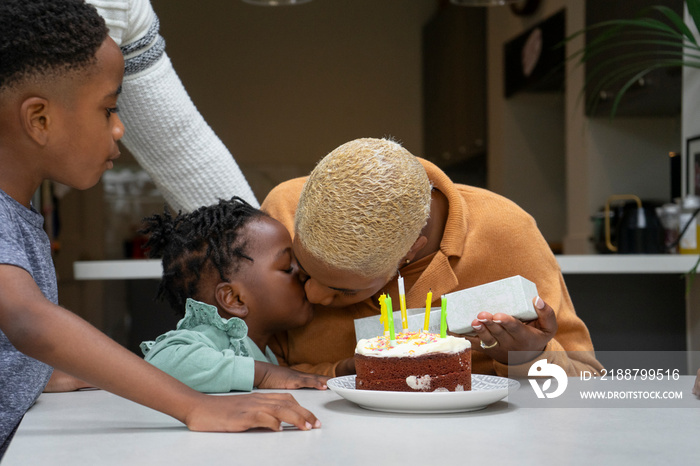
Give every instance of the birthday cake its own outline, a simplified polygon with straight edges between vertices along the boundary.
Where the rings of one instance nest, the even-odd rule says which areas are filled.
[[[464,391],[471,390],[471,344],[467,339],[450,336],[442,338],[437,334],[418,332],[396,333],[396,338],[392,343],[389,336],[382,336],[370,339],[362,339],[357,344],[354,357],[356,369],[356,389],[369,390],[413,392],[448,391]]]

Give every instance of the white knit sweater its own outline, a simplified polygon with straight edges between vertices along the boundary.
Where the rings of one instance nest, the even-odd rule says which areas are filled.
[[[120,115],[126,129],[123,143],[152,178],[173,210],[188,211],[237,195],[257,207],[259,204],[243,174],[230,153],[200,114],[189,97],[164,50],[165,42],[158,32],[158,20],[149,0],[86,0],[96,7],[107,23],[110,35],[121,48],[126,62],[125,76],[119,101]]]

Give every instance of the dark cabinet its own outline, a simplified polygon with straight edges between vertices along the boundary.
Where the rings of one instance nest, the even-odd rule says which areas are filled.
[[[682,73],[681,67],[675,68],[662,68],[654,70],[634,84],[624,95],[616,112],[616,116],[639,117],[675,116],[680,114],[681,104]],[[663,50],[662,46],[645,43],[641,44],[637,43],[623,49],[619,48],[604,52],[588,61],[586,67],[587,90],[586,95],[588,116],[610,116],[615,95],[623,83],[608,87],[597,89],[600,75],[596,70],[600,66],[601,71],[607,75],[620,71],[628,61],[621,56],[627,53],[638,54],[633,60],[649,61],[650,52]],[[600,22],[613,19],[633,18],[646,7],[654,5],[663,5],[672,9],[682,16],[684,2],[680,0],[627,0],[623,1],[597,0],[586,0],[586,21],[587,27]],[[599,37],[603,30],[592,30],[586,36],[587,44]],[[652,38],[638,35],[629,37],[633,40]],[[600,65],[607,60],[611,60],[613,65]],[[659,13],[654,13],[654,18],[661,19]],[[596,105],[590,105],[597,96]]]
[[[486,186],[486,55],[485,8],[468,8],[446,5],[439,8],[423,28],[424,157],[437,164],[456,182],[479,186]]]

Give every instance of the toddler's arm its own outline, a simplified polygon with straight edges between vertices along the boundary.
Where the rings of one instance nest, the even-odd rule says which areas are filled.
[[[253,358],[236,355],[232,350],[215,347],[215,343],[201,333],[185,330],[177,330],[169,332],[148,349],[144,351],[147,361],[197,391],[208,393],[224,393],[232,391],[251,391],[253,387],[254,362]]]
[[[287,422],[304,431],[321,424],[312,413],[301,407],[290,394],[252,394],[220,397],[201,394],[147,363],[109,338],[73,313],[53,304],[44,297],[28,272],[18,267],[0,264],[0,283],[4,284],[0,298],[0,328],[19,351],[89,383],[141,404],[165,413],[185,423],[189,429],[199,431],[235,432],[257,427],[281,430],[281,422]]]
[[[329,377],[301,372],[266,362],[256,361],[250,357],[238,356],[231,349],[221,348],[204,333],[185,330],[174,330],[159,338],[156,343],[144,350],[147,361],[194,389],[202,392],[215,393],[229,392],[233,390],[250,391],[255,387],[262,388],[294,389],[305,388],[327,389],[325,383]]]
[[[274,364],[257,361],[255,361],[255,379],[254,383],[255,387],[263,389],[277,388],[278,389],[293,389],[306,388],[327,389],[326,383],[329,377],[321,375],[302,372],[291,369],[287,367],[281,367]]]

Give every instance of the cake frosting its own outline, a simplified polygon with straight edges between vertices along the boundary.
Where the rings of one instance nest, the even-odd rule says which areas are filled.
[[[396,339],[392,342],[388,336],[381,336],[369,339],[362,339],[357,344],[355,352],[365,356],[390,357],[408,357],[419,356],[432,353],[457,353],[471,347],[470,342],[463,338],[459,338],[449,335],[444,338],[437,334],[422,332],[406,332],[396,334]]]

